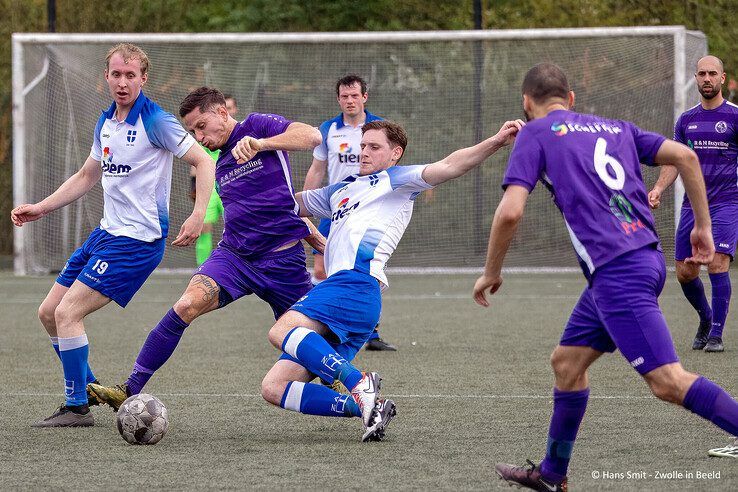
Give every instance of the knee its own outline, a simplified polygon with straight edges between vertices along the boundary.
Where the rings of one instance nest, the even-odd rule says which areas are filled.
[[[66,326],[69,324],[82,319],[76,315],[68,306],[62,303],[54,309],[53,317],[54,323],[58,329],[59,328]]]
[[[268,335],[268,339],[271,344],[276,348],[282,350],[282,343],[284,339],[285,335],[278,322],[269,330]]]
[[[678,264],[676,268],[676,274],[679,284],[685,284],[690,282],[699,276],[699,266],[696,270],[692,267],[689,267],[685,265],[680,265]]]
[[[556,385],[559,389],[566,390],[580,386],[581,379],[586,377],[586,371],[581,370],[574,360],[565,356],[559,351],[556,350],[552,353],[550,361],[556,380]]]
[[[44,327],[55,327],[55,311],[54,307],[49,306],[43,303],[38,310],[38,317],[40,321]]]
[[[263,380],[261,384],[261,395],[264,400],[276,406],[280,406],[283,395],[286,387],[286,383],[277,381],[267,375]]]
[[[189,323],[202,313],[203,309],[206,307],[204,302],[188,292],[185,292],[179,300],[174,304],[173,309],[181,319],[188,323]]]

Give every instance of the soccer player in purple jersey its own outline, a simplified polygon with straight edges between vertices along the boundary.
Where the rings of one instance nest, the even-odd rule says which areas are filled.
[[[216,166],[216,189],[223,202],[225,222],[222,240],[210,256],[196,271],[182,296],[149,334],[138,356],[132,372],[125,383],[111,387],[92,384],[88,387],[101,401],[116,409],[128,396],[139,393],[151,377],[170,357],[189,324],[200,315],[221,308],[246,295],[255,294],[270,304],[276,319],[312,287],[305,263],[305,252],[300,240],[305,239],[318,249],[323,251],[324,239],[309,221],[300,218],[291,182],[291,172],[287,151],[311,150],[321,141],[320,131],[304,123],[292,122],[279,115],[252,113],[239,123],[229,115],[223,94],[216,89],[201,87],[188,94],[180,106],[180,114],[198,142],[209,149],[221,151]]]
[[[675,256],[677,277],[685,296],[698,313],[700,322],[691,349],[709,352],[724,352],[722,336],[732,292],[729,271],[730,264],[735,255],[738,227],[738,107],[724,99],[721,90],[726,77],[721,60],[714,56],[705,56],[698,61],[695,76],[697,87],[701,96],[699,104],[682,114],[675,125],[674,139],[692,148],[698,156],[705,181],[713,229],[713,238],[716,250],[715,258],[707,267],[712,288],[712,304],[708,304],[702,282],[699,277],[700,266],[683,261],[690,255],[689,235],[694,222],[694,215],[689,199],[684,200],[675,240]],[[649,195],[649,200],[653,208],[658,207],[662,193],[675,181],[678,173],[674,166],[663,166],[659,178]]]
[[[571,112],[575,97],[561,68],[546,62],[532,68],[526,75],[522,87],[524,109],[529,121],[517,137],[503,182],[504,194],[494,216],[484,274],[477,280],[472,293],[477,304],[487,307],[486,291],[493,295],[502,285],[501,268],[529,195],[539,180],[552,193],[555,204],[561,211],[588,284],[575,307],[551,359],[555,376],[554,405],[545,457],[540,464],[521,467],[505,464],[496,465],[497,475],[511,483],[537,490],[566,490],[567,470],[577,432],[585,412],[589,394],[587,368],[604,353],[619,349],[628,362],[640,373],[656,397],[685,407],[735,436],[738,431],[738,403],[718,385],[681,367],[657,298],[665,283],[665,266],[638,163],[675,165],[682,177],[696,217],[690,236],[692,254],[685,262],[704,265],[713,260],[714,248],[705,190],[696,154],[686,146],[642,130],[631,123]]]

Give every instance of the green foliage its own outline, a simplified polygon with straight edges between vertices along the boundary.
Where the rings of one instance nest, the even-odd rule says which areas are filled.
[[[332,32],[361,31],[473,29],[473,0],[437,2],[418,0],[376,0],[372,1],[340,0],[223,0],[216,2],[204,0],[155,0],[120,3],[109,0],[57,0],[57,32],[263,32],[318,31]],[[738,30],[735,20],[736,0],[609,0],[541,2],[537,0],[484,0],[484,27],[490,29],[655,25],[681,25],[707,33],[711,52],[723,59],[727,72],[733,76],[738,75],[738,50],[732,49]],[[0,189],[7,191],[0,194],[0,215],[7,218],[11,205],[11,99],[11,60],[10,35],[14,32],[44,32],[47,28],[47,0],[0,0],[0,65]],[[0,254],[12,253],[10,221],[3,221],[0,232]]]

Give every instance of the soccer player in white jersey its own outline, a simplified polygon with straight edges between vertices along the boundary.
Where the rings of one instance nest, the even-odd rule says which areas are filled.
[[[328,176],[328,186],[337,183],[349,176],[359,172],[360,152],[362,133],[361,128],[366,123],[384,119],[364,109],[368,98],[367,83],[356,74],[348,74],[337,81],[335,88],[337,99],[341,113],[318,126],[322,136],[321,144],[313,150],[313,161],[305,177],[304,191],[320,188],[323,184],[326,172]],[[396,347],[382,339],[379,335],[378,327],[376,327],[366,344],[366,350],[383,351],[395,351]],[[313,283],[316,284],[326,279],[323,254],[313,249],[314,263]],[[331,223],[329,218],[320,219],[318,229],[323,236],[328,237]]]
[[[285,353],[262,381],[262,395],[268,402],[286,409],[308,414],[338,417],[361,417],[364,425],[363,441],[383,439],[387,425],[395,414],[395,403],[379,396],[380,376],[375,372],[360,372],[350,362],[369,337],[378,319],[381,308],[381,292],[388,284],[383,268],[398,244],[412,215],[414,201],[420,193],[444,182],[460,176],[479,165],[500,148],[511,143],[524,122],[519,120],[506,122],[497,134],[472,147],[457,150],[442,160],[428,165],[395,166],[402,156],[407,143],[407,137],[400,125],[384,120],[364,124],[359,172],[333,185],[296,194],[301,216],[329,217],[333,224],[324,250],[328,277],[295,303],[269,331],[269,341]],[[329,384],[337,380],[350,390],[351,395],[343,395],[324,385],[309,383],[316,375]]]
[[[94,397],[88,400],[86,385],[96,380],[88,363],[89,346],[83,323],[85,316],[101,308],[112,300],[124,308],[162,259],[169,225],[169,208],[173,155],[196,168],[198,189],[193,212],[185,221],[172,245],[185,247],[192,244],[199,236],[214,177],[214,162],[185,130],[174,116],[166,112],[143,94],[142,89],[147,80],[149,63],[146,53],[135,45],[124,43],[111,48],[107,55],[105,76],[113,102],[97,121],[91,153],[79,171],[62,184],[54,193],[38,203],[21,205],[12,210],[11,218],[16,227],[39,219],[85,195],[97,182],[102,181],[104,196],[104,210],[102,220],[83,245],[71,255],[39,309],[39,317],[63,366],[66,402],[49,417],[33,424],[34,427],[69,427],[92,426],[94,421],[88,404],[98,404]]]

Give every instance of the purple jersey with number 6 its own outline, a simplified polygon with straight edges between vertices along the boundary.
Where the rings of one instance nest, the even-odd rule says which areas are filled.
[[[237,163],[231,152],[239,140],[246,136],[257,138],[267,138],[284,133],[291,122],[279,115],[271,114],[252,113],[243,121],[237,124],[220,154],[216,167],[216,189],[222,201],[224,210],[224,230],[221,245],[247,257],[258,257],[288,243],[309,236],[309,228],[297,214],[298,206],[294,198],[291,180],[291,170],[287,151],[264,151],[258,153],[246,163]]]
[[[589,280],[597,268],[625,253],[659,242],[647,200],[647,194],[640,169],[640,163],[653,165],[654,157],[666,137],[642,130],[630,122],[608,119],[593,115],[557,110],[542,118],[531,121],[518,133],[502,186],[519,185],[531,192],[539,180],[547,187],[564,218],[572,242],[585,275]]]

